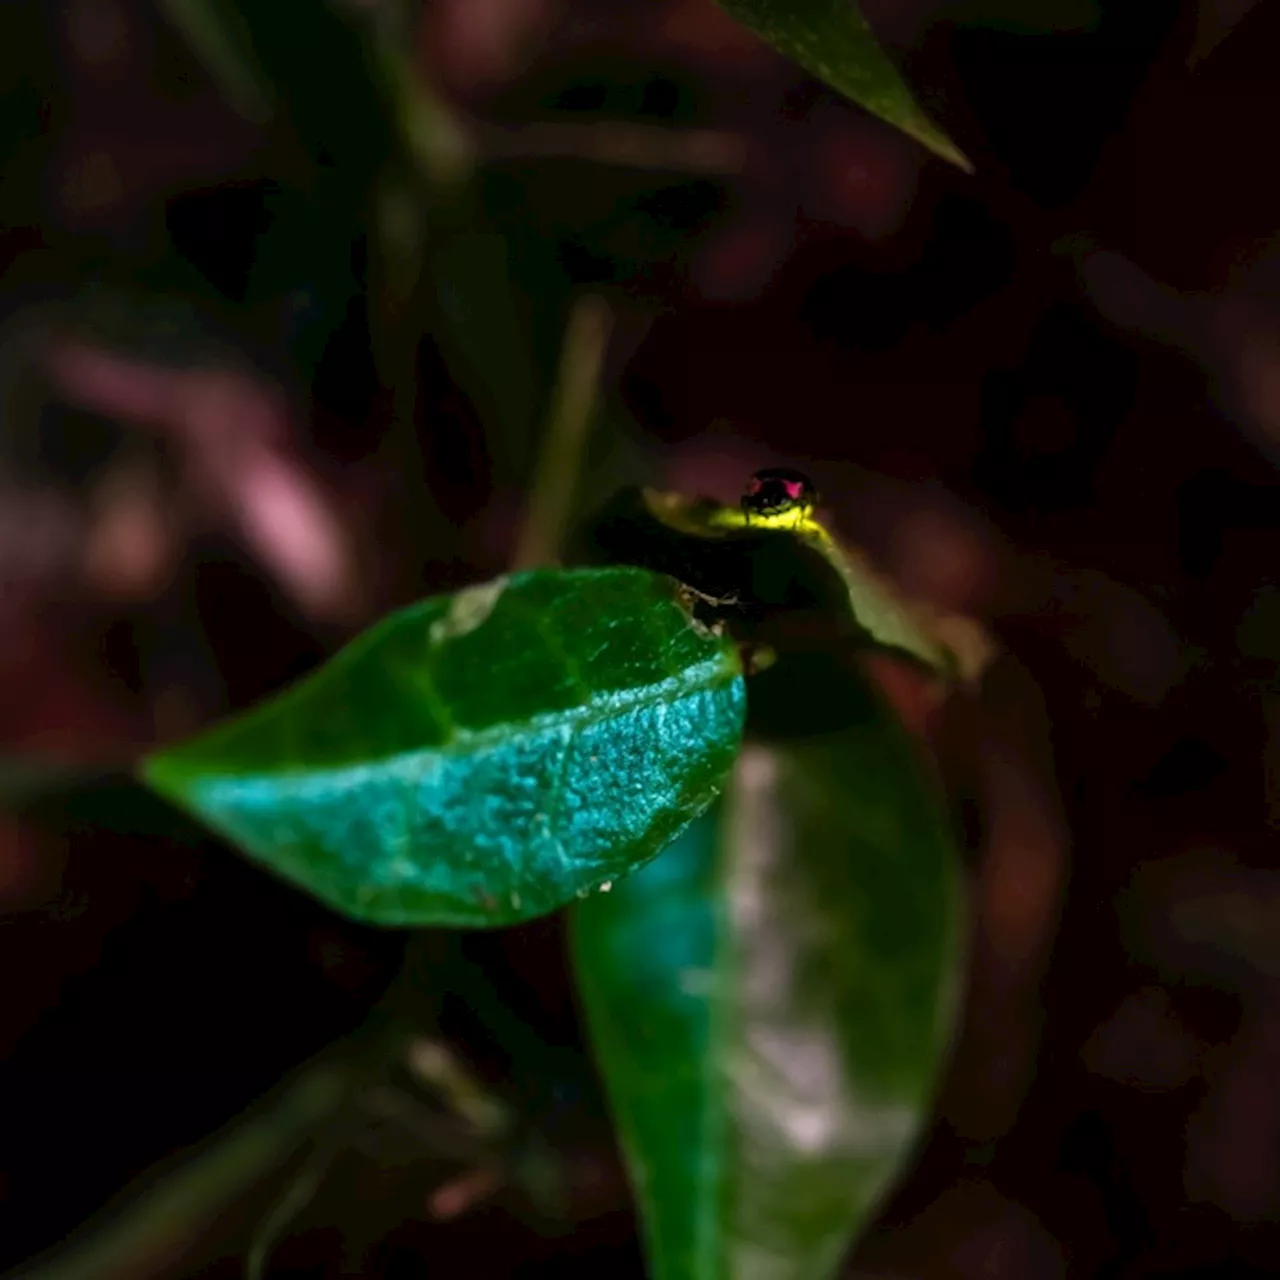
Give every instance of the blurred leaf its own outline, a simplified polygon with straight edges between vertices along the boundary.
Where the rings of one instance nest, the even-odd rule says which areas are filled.
[[[523,573],[409,607],[376,626],[316,673],[275,699],[143,764],[150,785],[201,817],[268,867],[351,916],[386,925],[500,925],[544,914],[645,862],[710,802],[721,786],[738,743],[745,706],[736,648],[693,623],[671,581],[630,569]]]
[[[598,385],[614,322],[611,310],[598,295],[586,294],[575,301],[566,327],[561,359],[536,467],[529,488],[529,497],[516,544],[514,563],[519,569],[561,563],[593,422],[599,411]]]
[[[243,298],[246,307],[283,317],[290,352],[304,374],[313,374],[323,358],[329,341],[364,287],[359,261],[359,240],[363,233],[364,210],[352,206],[359,189],[348,172],[321,167],[312,178],[308,191],[284,188],[272,194],[264,204],[268,225],[258,239]]]
[[[1216,49],[1243,21],[1258,4],[1258,0],[1198,0],[1196,7],[1196,27],[1191,50],[1187,58],[1187,66],[1194,67]]]
[[[158,0],[160,10],[186,41],[232,107],[247,119],[257,123],[265,122],[272,114],[274,97],[271,86],[257,63],[249,30],[231,0]]]
[[[883,647],[908,653],[947,677],[976,682],[990,660],[993,651],[990,640],[977,622],[961,615],[947,614],[924,602],[908,600],[891,580],[878,572],[867,557],[853,547],[839,542],[822,526],[812,522],[792,534],[824,558],[839,576],[845,595],[845,605],[852,617]]]
[[[218,323],[220,318],[192,286],[201,278],[194,271],[182,281],[182,292],[173,291],[172,264],[166,281],[124,280],[112,270],[78,287],[65,300],[26,310],[23,322],[50,337],[79,340],[123,356],[172,370],[201,366],[228,367],[238,371],[252,368]],[[7,366],[10,358],[5,352],[0,358]]]
[[[183,8],[199,9],[209,26],[219,25],[223,40],[249,52],[281,104],[287,104],[288,119],[307,150],[319,164],[346,172],[355,187],[367,193],[374,175],[395,148],[394,92],[374,51],[375,32],[328,0],[276,0],[268,5],[246,0],[166,0]]]
[[[269,228],[260,236],[245,295],[248,306],[281,308],[291,330],[291,353],[307,374],[316,369],[332,336],[363,287],[360,242],[365,235],[374,277],[373,343],[383,381],[396,388],[403,404],[413,403],[417,340],[428,326],[439,340],[455,378],[475,403],[490,432],[495,458],[518,476],[531,462],[531,443],[544,392],[532,354],[531,322],[516,304],[505,238],[478,228],[468,181],[474,157],[469,136],[423,78],[412,57],[412,33],[392,6],[345,7],[323,0],[276,0],[264,5],[242,0],[167,0],[184,18],[183,28],[199,53],[210,47],[244,52],[272,86],[313,166],[301,189],[290,186],[271,202]],[[562,323],[558,298],[547,307],[536,289],[521,292],[539,300],[538,323],[552,309],[552,331]]]
[[[0,811],[24,811],[36,805],[99,783],[110,774],[108,768],[67,760],[35,756],[25,757],[0,757]]]
[[[948,11],[948,20],[957,25],[971,25],[1025,35],[1083,33],[1097,31],[1102,19],[1101,7],[1098,0],[1038,0],[1032,5],[1023,0],[954,0]]]
[[[944,613],[922,602],[909,600],[858,551],[840,543],[817,519],[806,518],[786,527],[747,523],[740,511],[705,499],[647,489],[623,491],[597,514],[587,534],[587,556],[615,563],[631,563],[673,576],[709,595],[732,601],[726,619],[740,618],[753,628],[789,613],[821,614],[829,619],[837,635],[852,643],[885,649],[924,665],[947,679],[976,680],[991,657],[992,645],[982,628],[970,618]]]
[[[272,1097],[192,1151],[149,1173],[123,1196],[48,1254],[7,1275],[6,1280],[137,1280],[150,1276],[174,1274],[174,1268],[243,1195],[284,1164],[335,1120],[350,1097],[353,1077],[348,1065],[320,1060],[301,1071]]]
[[[256,99],[275,102],[302,155],[276,160],[283,189],[269,202],[267,226],[259,238],[243,296],[246,306],[280,312],[291,335],[291,353],[307,374],[315,370],[331,337],[362,288],[359,243],[366,233],[376,182],[390,161],[419,152],[419,138],[405,136],[404,129],[417,121],[405,104],[405,87],[377,22],[327,0],[273,0],[268,5],[245,0],[164,0],[166,10],[232,102],[240,105],[252,83]]]
[[[476,161],[475,144],[469,131],[427,80],[417,58],[412,29],[401,30],[394,24],[383,24],[374,46],[381,78],[390,96],[402,145],[415,164],[418,174],[437,196],[448,197],[460,194],[472,176]]]
[[[506,238],[498,234],[476,231],[448,236],[430,253],[429,270],[434,290],[435,332],[448,361],[449,367],[487,424],[495,462],[521,475],[532,460],[534,428],[545,391],[535,365],[528,319],[517,305]],[[564,326],[559,307],[548,326],[557,332]]]
[[[723,7],[734,17],[807,70],[877,116],[902,130],[938,155],[964,169],[971,170],[970,162],[921,110],[889,57],[881,50],[853,0],[719,0]]]
[[[6,5],[4,11],[4,39],[0,43],[0,229],[39,225],[47,219],[49,150],[55,143],[55,132],[49,128],[50,97],[60,82],[52,41],[48,37],[48,16],[38,5]],[[13,289],[12,262],[6,260],[6,284]]]
[[[684,832],[658,859],[605,895],[577,905],[573,914],[575,962],[595,1050],[629,1160],[645,1224],[653,1274],[663,1280],[717,1280],[728,1275],[813,1280],[835,1274],[842,1255],[906,1160],[927,1113],[954,1022],[962,934],[958,860],[948,828],[904,733],[879,701],[858,682],[859,720],[839,732],[744,750],[725,800]]]

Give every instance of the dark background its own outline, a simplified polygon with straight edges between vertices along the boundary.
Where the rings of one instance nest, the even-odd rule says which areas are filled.
[[[301,673],[390,606],[499,572],[508,565],[567,298],[585,288],[608,299],[616,322],[583,506],[621,482],[654,481],[732,499],[753,467],[778,462],[811,470],[837,523],[912,592],[986,619],[1005,647],[977,701],[917,718],[954,782],[974,849],[976,928],[966,1022],[927,1147],[855,1257],[866,1274],[935,1277],[1262,1275],[1280,1273],[1280,339],[1280,169],[1274,164],[1280,7],[1241,0],[876,2],[866,15],[977,172],[963,175],[809,80],[701,0],[441,0],[400,13],[399,47],[478,131],[484,160],[470,205],[429,222],[447,259],[400,293],[425,198],[396,144],[377,71],[359,51],[390,5],[283,0],[253,33],[268,102],[182,38],[170,6],[127,0],[9,1],[0,8],[0,731],[6,756],[114,768]],[[407,940],[336,919],[120,784],[36,786],[12,764],[0,844],[0,1261],[11,1267],[57,1241],[133,1179],[234,1117],[299,1062],[361,1026],[400,968]],[[577,1031],[554,920],[485,937],[426,938],[422,1011],[549,1145],[567,1194],[552,1212],[513,1186],[456,1215],[430,1210],[441,1168],[429,1151],[391,1162],[345,1149],[275,1255],[278,1274],[640,1275],[626,1195]],[[289,1182],[287,1170],[221,1220],[169,1274],[233,1275],[256,1214]],[[616,124],[713,131],[711,153],[621,154]],[[459,235],[477,227],[507,254],[467,275]],[[478,379],[467,372],[468,330],[494,355]],[[919,694],[889,667],[885,684],[910,714]]]

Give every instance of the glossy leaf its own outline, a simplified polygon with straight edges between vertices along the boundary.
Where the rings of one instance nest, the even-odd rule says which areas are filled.
[[[144,762],[144,776],[157,790],[191,810],[267,866],[345,913],[375,923],[402,925],[500,925],[548,912],[645,862],[708,804],[721,787],[738,745],[745,704],[736,648],[693,622],[671,580],[633,569],[534,572],[502,578],[451,597],[430,598],[383,621],[311,676],[270,702]]]
[[[573,912],[575,961],[590,1032],[636,1185],[653,1275],[660,1280],[723,1280],[727,1277],[818,1280],[834,1274],[848,1246],[908,1158],[926,1115],[954,1021],[961,933],[958,860],[945,819],[903,733],[876,697],[860,689],[861,718],[837,732],[744,749],[726,797],[649,865],[605,896],[579,904]]]
[[[902,130],[942,157],[965,169],[972,168],[961,152],[924,114],[894,65],[879,46],[853,0],[720,0],[721,5],[734,17],[811,73],[877,116]]]

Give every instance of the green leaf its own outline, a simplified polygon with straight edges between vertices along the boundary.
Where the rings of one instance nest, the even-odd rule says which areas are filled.
[[[721,5],[734,17],[804,68],[867,110],[911,136],[943,158],[968,171],[973,167],[960,151],[925,115],[889,58],[880,48],[853,0],[720,0]]]
[[[638,1193],[653,1274],[659,1280],[722,1280],[726,1277],[817,1280],[835,1274],[843,1253],[908,1158],[927,1112],[954,1021],[961,935],[959,863],[947,824],[901,729],[879,700],[857,682],[858,719],[845,729],[743,750],[726,797],[649,865],[608,894],[577,905],[573,914],[575,961],[587,1020]]]
[[[634,568],[523,573],[409,607],[376,626],[315,673],[273,700],[143,763],[144,778],[274,871],[352,917],[386,925],[502,925],[546,913],[634,869],[667,844],[718,792],[739,746],[745,694],[735,647],[691,620],[674,582]]]

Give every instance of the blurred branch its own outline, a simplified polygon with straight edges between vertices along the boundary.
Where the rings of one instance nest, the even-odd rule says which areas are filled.
[[[733,176],[743,170],[748,155],[745,137],[730,131],[703,129],[679,129],[602,120],[589,122],[536,122],[515,128],[476,123],[473,127],[485,158],[492,161],[516,159],[573,159],[609,165],[704,175]]]
[[[325,1143],[318,1146],[255,1231],[245,1266],[246,1280],[262,1280],[267,1275],[272,1251],[289,1227],[313,1200],[323,1182],[337,1152],[333,1143]]]
[[[177,440],[185,466],[186,495],[217,514],[267,566],[300,606],[313,617],[348,618],[359,611],[360,587],[355,551],[330,495],[289,446],[292,427],[283,394],[261,378],[207,364],[175,369],[120,354],[95,344],[71,338],[52,342],[44,364],[64,394],[76,404]]]
[[[265,123],[272,116],[274,95],[269,81],[256,64],[249,35],[234,8],[221,0],[157,0],[158,9],[186,41],[218,86],[230,105],[247,120],[257,124]]]
[[[613,318],[605,301],[590,294],[577,300],[570,311],[545,434],[524,520],[518,536],[514,560],[516,569],[555,563],[559,558],[565,537],[587,437],[596,406],[600,376]]]
[[[33,1264],[11,1273],[7,1280],[137,1280],[163,1272],[185,1257],[198,1238],[250,1187],[283,1166],[312,1135],[338,1113],[349,1097],[353,1073],[329,1060],[305,1068],[284,1091],[249,1118],[235,1121],[228,1129],[209,1140],[202,1151],[172,1168],[154,1170],[146,1176],[147,1187],[116,1208],[106,1210],[69,1240]]]
[[[505,1181],[503,1173],[497,1169],[483,1166],[468,1172],[436,1189],[428,1198],[428,1211],[435,1220],[442,1222],[454,1219],[469,1211],[501,1189]]]
[[[496,1138],[510,1127],[510,1117],[507,1111],[464,1066],[443,1042],[425,1037],[414,1037],[407,1046],[407,1063],[415,1078],[442,1096],[451,1111],[470,1125],[477,1134],[487,1138]]]
[[[386,38],[376,42],[383,75],[393,97],[400,136],[420,175],[437,198],[458,193],[470,178],[475,162],[475,142],[463,120],[438,97],[432,87],[414,66],[405,47],[398,41]]]
[[[225,1212],[305,1150],[305,1159],[257,1225],[245,1264],[250,1280],[267,1275],[271,1251],[318,1192],[334,1159],[346,1148],[361,1146],[361,1116],[406,1120],[421,1153],[470,1166],[473,1171],[445,1184],[435,1212],[452,1217],[500,1185],[501,1148],[514,1131],[512,1117],[446,1046],[413,1031],[411,1023],[384,1013],[304,1067],[279,1092],[208,1140],[195,1153],[151,1170],[140,1183],[48,1254],[5,1276],[2,1280],[142,1280],[168,1272],[182,1262]],[[393,1067],[406,1068],[443,1108],[422,1106],[407,1090],[376,1083]],[[337,1126],[345,1112],[352,1122]]]

